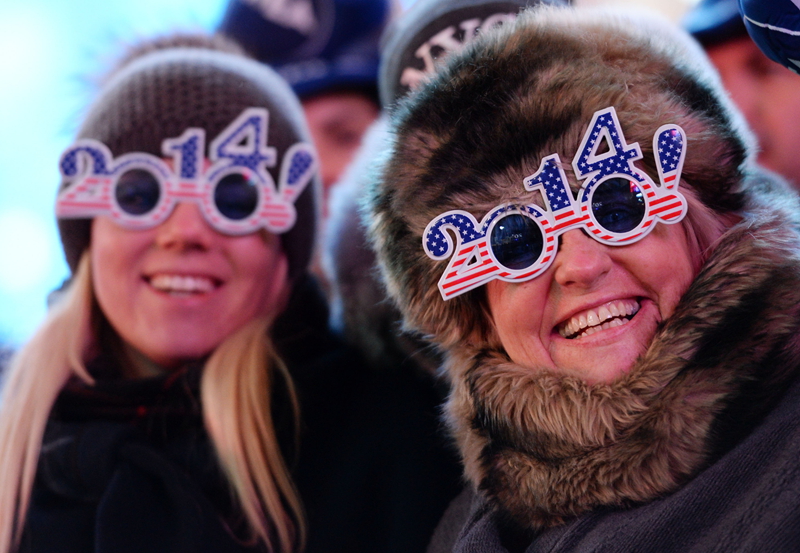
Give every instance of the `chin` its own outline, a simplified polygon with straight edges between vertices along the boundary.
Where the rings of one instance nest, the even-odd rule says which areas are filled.
[[[638,344],[634,346],[609,348],[613,351],[581,352],[589,354],[589,359],[577,359],[556,361],[555,365],[559,367],[558,372],[579,378],[590,384],[608,384],[628,373],[633,367],[637,359],[645,352]]]
[[[608,366],[596,366],[589,370],[585,370],[577,375],[590,384],[610,384],[630,371],[635,363],[635,359],[625,363],[618,363]]]

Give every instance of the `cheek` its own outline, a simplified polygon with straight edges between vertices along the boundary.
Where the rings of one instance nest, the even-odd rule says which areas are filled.
[[[687,239],[683,224],[658,225],[651,236],[641,241],[641,249],[632,256],[633,262],[638,268],[634,272],[645,286],[653,290],[658,302],[659,309],[662,319],[670,316],[699,271],[700,252]]]
[[[543,322],[547,314],[549,293],[547,284],[548,280],[543,275],[533,280],[518,284],[495,280],[487,284],[487,300],[497,336],[510,358],[516,362],[531,366],[550,366],[551,362],[544,343],[549,330]]]
[[[238,299],[242,302],[242,310],[255,316],[276,316],[281,310],[289,290],[288,269],[288,260],[281,247],[279,237],[272,235],[263,235],[255,234],[241,238],[237,248],[231,251],[231,255],[235,256],[242,289]]]
[[[129,303],[133,297],[134,289],[138,283],[139,261],[152,239],[148,231],[129,231],[123,229],[104,217],[96,217],[92,223],[90,253],[92,281],[98,303],[103,311],[111,321],[125,319]]]

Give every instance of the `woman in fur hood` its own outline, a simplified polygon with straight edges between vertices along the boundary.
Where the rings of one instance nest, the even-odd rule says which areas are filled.
[[[389,290],[403,312],[407,328],[425,333],[446,352],[443,371],[452,386],[444,413],[463,459],[468,487],[443,521],[429,551],[794,551],[800,541],[800,381],[800,242],[797,201],[782,182],[752,164],[753,144],[740,116],[733,111],[703,53],[669,24],[647,17],[548,6],[528,11],[514,23],[475,41],[397,109],[393,123],[394,142],[371,189],[369,204],[371,232]]]

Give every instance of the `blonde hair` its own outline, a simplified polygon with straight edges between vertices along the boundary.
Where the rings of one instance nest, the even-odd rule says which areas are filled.
[[[305,540],[305,523],[301,505],[280,452],[271,414],[270,393],[274,371],[278,371],[286,384],[296,420],[298,407],[290,376],[275,352],[268,337],[271,319],[256,319],[223,340],[204,366],[201,387],[204,422],[223,470],[227,476],[249,525],[252,541],[262,540],[270,551],[286,553],[303,549]],[[28,509],[45,427],[54,402],[67,381],[74,376],[90,385],[95,383],[84,365],[95,345],[95,323],[92,319],[94,301],[88,252],[84,252],[69,288],[32,338],[19,352],[10,363],[0,399],[0,553],[10,553],[18,546]]]

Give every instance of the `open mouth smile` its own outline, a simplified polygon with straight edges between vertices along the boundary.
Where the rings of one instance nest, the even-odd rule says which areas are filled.
[[[211,292],[221,285],[221,283],[212,278],[204,276],[168,274],[155,274],[146,279],[151,287],[161,292],[173,295],[188,295],[201,294]]]
[[[639,301],[632,299],[623,299],[609,302],[597,308],[590,309],[576,314],[560,325],[557,330],[561,336],[567,339],[578,339],[586,337],[599,331],[627,324],[640,309]]]

